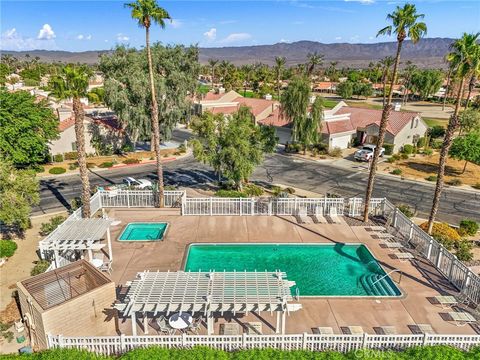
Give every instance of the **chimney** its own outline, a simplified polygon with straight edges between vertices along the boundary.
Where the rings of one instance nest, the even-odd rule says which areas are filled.
[[[397,101],[394,105],[394,111],[400,111],[401,109],[401,104],[398,102]]]
[[[271,101],[272,99],[272,95],[270,94],[266,94],[264,97],[265,100],[267,100]]]

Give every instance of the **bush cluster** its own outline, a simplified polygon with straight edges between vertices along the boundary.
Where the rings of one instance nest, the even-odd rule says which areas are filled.
[[[7,258],[12,256],[15,252],[17,248],[17,244],[15,241],[11,240],[0,240],[0,258]]]
[[[66,152],[68,153],[64,153],[64,156],[65,160],[77,160],[78,158],[78,153],[76,152]]]
[[[32,269],[30,275],[33,276],[43,273],[47,270],[51,263],[46,260],[40,260],[36,262],[34,267]]]
[[[285,152],[292,153],[299,153],[299,152],[303,151],[304,148],[302,144],[298,143],[287,143],[285,146]]]
[[[261,196],[264,192],[264,190],[260,187],[254,184],[248,184],[244,186],[244,190],[243,191],[247,196],[252,197],[256,197]]]
[[[453,186],[458,186],[462,185],[462,181],[459,179],[453,179],[449,181],[448,180],[447,184]]]
[[[55,230],[58,226],[64,222],[66,218],[62,215],[58,215],[51,218],[48,222],[44,223],[41,224],[40,233],[40,235],[45,236],[49,234]]]
[[[386,143],[385,142],[383,146],[385,150],[385,155],[391,155],[393,154],[394,144]]]
[[[402,153],[405,154],[409,155],[413,154],[415,150],[414,146],[409,144],[405,144],[402,149]]]
[[[411,218],[415,215],[414,209],[413,211],[411,208],[411,207],[405,204],[401,204],[397,206],[398,210],[403,213],[406,217]]]
[[[220,189],[222,190],[218,190],[215,194],[216,197],[233,198],[245,198],[248,196],[243,192],[242,192],[235,190],[230,190]]]
[[[107,161],[109,162],[104,162],[99,165],[100,168],[110,168],[115,164],[111,161]]]
[[[391,171],[391,174],[396,175],[400,175],[402,174],[402,170],[400,169],[395,169]]]
[[[428,182],[429,181],[433,182],[437,181],[437,176],[435,175],[431,175],[425,178]]]
[[[342,155],[342,149],[341,149],[338,147],[334,147],[333,149],[329,150],[328,155],[334,157],[341,157]]]
[[[134,349],[118,357],[99,355],[84,350],[70,349],[52,349],[27,355],[6,355],[1,358],[6,359],[27,358],[31,360],[54,360],[58,359],[93,360],[149,360],[153,359],[164,360],[170,359],[195,360],[300,360],[351,360],[358,359],[401,360],[437,360],[441,359],[470,360],[478,359],[480,355],[480,347],[474,348],[468,352],[453,347],[442,345],[414,347],[401,351],[387,350],[375,350],[367,349],[354,351],[347,353],[342,353],[331,351],[317,352],[305,350],[295,350],[291,351],[270,349],[253,349],[230,352],[203,347],[195,347],[191,349],[170,349],[158,347],[151,347]]]
[[[63,155],[61,154],[57,154],[53,156],[53,161],[56,162],[61,162],[65,159],[63,159]]]
[[[477,233],[479,229],[479,225],[476,221],[468,219],[465,219],[460,221],[458,233],[462,236],[473,236]]]
[[[66,169],[62,167],[54,167],[49,170],[50,175],[51,174],[62,174],[66,172]]]
[[[446,223],[434,223],[431,236],[441,243],[447,250],[451,250],[457,242],[461,241],[461,237],[455,229],[451,227]],[[419,226],[426,232],[428,228],[428,222],[424,222]]]
[[[123,161],[124,164],[136,164],[140,163],[140,160],[135,158],[128,158]]]

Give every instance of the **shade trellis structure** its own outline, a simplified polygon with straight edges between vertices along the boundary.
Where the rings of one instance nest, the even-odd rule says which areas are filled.
[[[145,271],[137,274],[136,279],[126,284],[128,288],[126,293],[121,302],[115,306],[125,317],[132,317],[132,333],[136,336],[136,312],[142,313],[147,326],[148,315],[155,316],[160,313],[164,313],[168,316],[171,312],[179,312],[200,313],[206,317],[208,334],[213,334],[213,312],[220,313],[222,316],[224,312],[237,313],[260,312],[264,311],[277,313],[277,332],[285,333],[285,319],[288,312],[301,310],[301,304],[288,302],[294,301],[290,289],[296,282],[286,280],[286,273],[280,271],[274,272],[169,272],[153,272]]]
[[[92,250],[100,250],[104,245],[97,243],[106,235],[109,259],[112,260],[112,249],[111,242],[110,227],[113,221],[112,219],[96,218],[75,219],[68,220],[63,223],[54,231],[39,243],[40,252],[53,251],[55,256],[55,261],[58,262],[58,255],[59,251],[69,251],[76,250],[80,251],[84,250],[88,251],[91,260],[92,254]]]

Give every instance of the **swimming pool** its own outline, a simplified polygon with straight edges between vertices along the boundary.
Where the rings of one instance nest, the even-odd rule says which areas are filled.
[[[169,223],[163,222],[156,222],[144,223],[134,222],[132,223],[128,223],[118,239],[120,241],[159,241],[163,239],[165,233]]]
[[[402,295],[399,289],[378,263],[365,245],[357,244],[263,244],[193,244],[189,246],[188,252],[185,264],[185,271],[273,271],[280,270],[287,273],[288,279],[296,282],[300,296],[380,296],[393,297]]]

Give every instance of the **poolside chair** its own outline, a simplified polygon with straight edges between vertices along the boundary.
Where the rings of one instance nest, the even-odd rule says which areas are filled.
[[[107,260],[109,261],[105,261],[100,267],[99,270],[103,272],[108,272],[111,276],[111,274],[113,270],[112,266],[112,262],[111,260]]]
[[[458,300],[453,296],[435,296],[433,298],[437,304],[439,304],[443,309],[450,308],[458,304]]]
[[[328,222],[324,216],[323,213],[324,215],[323,207],[321,206],[316,206],[315,209],[315,214],[311,216],[314,222],[320,224],[328,224]]]
[[[342,333],[348,335],[363,335],[364,333],[364,331],[362,327],[360,326],[344,326],[346,327],[341,327]]]
[[[240,333],[240,329],[239,324],[235,323],[225,323],[220,325],[220,334],[223,335],[239,335]]]
[[[307,209],[304,207],[302,207],[297,210],[296,217],[298,223],[303,224],[309,223],[311,222],[309,217],[307,215]]]
[[[199,331],[201,328],[202,323],[203,321],[201,317],[198,317],[193,320],[191,325],[189,326],[188,330],[197,335],[199,335]]]
[[[477,321],[474,316],[467,312],[461,311],[458,312],[454,311],[452,312],[448,312],[448,314],[453,322],[454,322],[456,326],[464,326],[470,323],[474,323]]]
[[[334,333],[332,328],[330,327],[316,327],[311,329],[314,334],[325,335],[333,335]]]
[[[252,335],[261,335],[263,334],[262,329],[262,323],[260,322],[247,322],[246,324],[245,322],[246,333]]]
[[[377,327],[374,327],[374,330],[377,334],[382,335],[396,335],[397,333],[395,326],[381,326]]]
[[[395,252],[394,254],[396,258],[400,260],[402,262],[407,262],[410,260],[411,260],[415,259],[414,255],[408,252]]]
[[[435,332],[430,324],[416,324],[414,325],[410,325],[408,326],[414,335],[415,334],[435,334]]]
[[[337,209],[335,207],[331,207],[329,212],[329,216],[335,225],[336,224],[340,224],[342,223],[337,213]]]
[[[175,330],[168,325],[168,322],[165,316],[161,315],[160,317],[155,320],[157,321],[155,321],[158,328],[158,332],[165,335],[173,335],[175,331]]]

